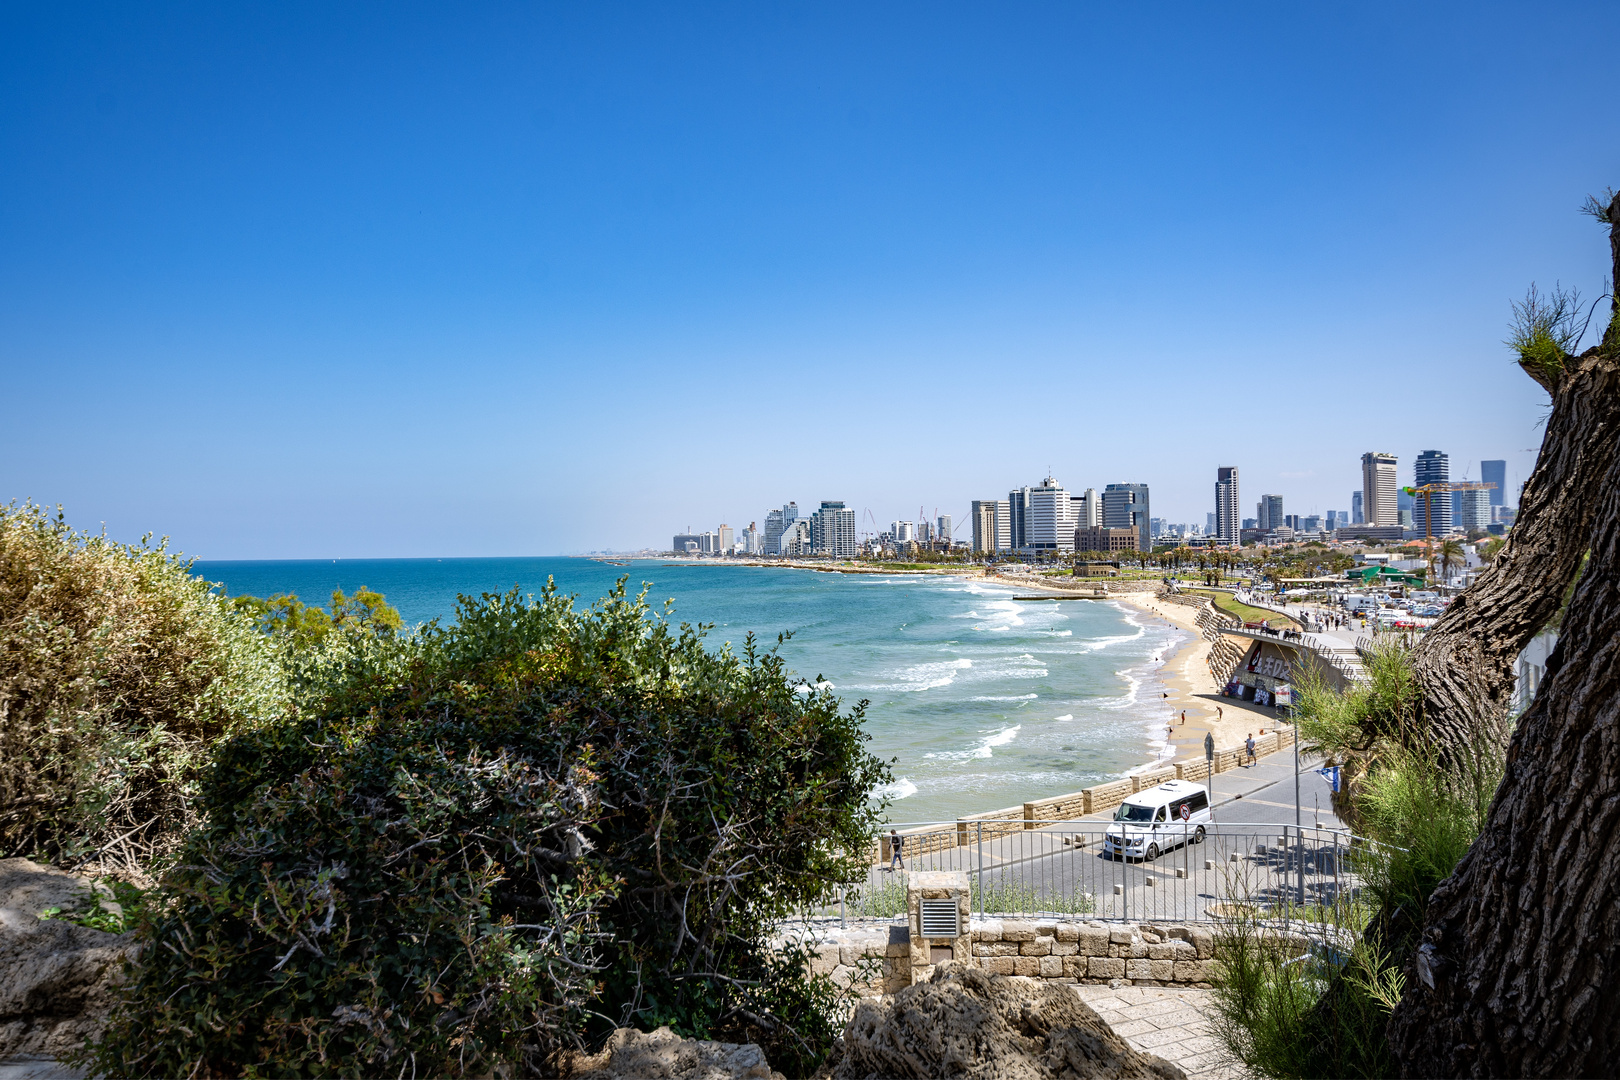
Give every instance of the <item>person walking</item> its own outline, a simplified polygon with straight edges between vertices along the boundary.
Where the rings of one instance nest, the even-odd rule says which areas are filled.
[[[1245,743],[1247,762],[1245,767],[1252,767],[1257,764],[1256,745],[1253,733],[1249,733]]]
[[[1180,721],[1181,726],[1185,726],[1187,721],[1187,717],[1186,710],[1181,710]]]
[[[892,829],[890,835],[891,857],[889,869],[890,873],[897,869],[904,870],[904,865],[902,855],[903,838],[899,836],[896,830]]]
[[[1218,705],[1216,706],[1217,714],[1217,722],[1220,723],[1223,719],[1223,709]]]

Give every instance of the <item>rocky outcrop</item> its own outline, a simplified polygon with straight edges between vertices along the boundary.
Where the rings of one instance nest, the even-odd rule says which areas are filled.
[[[665,1026],[650,1033],[643,1033],[631,1028],[619,1028],[609,1039],[602,1052],[587,1058],[576,1059],[571,1075],[578,1080],[784,1080],[781,1074],[771,1070],[760,1047],[754,1044],[734,1044],[682,1038]]]
[[[73,924],[59,919],[40,919],[40,913],[54,906],[68,911],[78,906],[89,883],[72,875],[21,859],[0,859],[0,1059],[21,1055],[60,1055],[99,1035],[104,1025],[129,938]]]
[[[929,981],[902,990],[883,1002],[861,1002],[845,1031],[842,1055],[830,1073],[834,1079],[961,1077],[973,1080],[1076,1080],[1101,1076],[1126,1080],[1186,1080],[1181,1069],[1158,1058],[1135,1051],[1068,987],[1044,984],[1034,980],[996,976],[958,964],[941,964]]]

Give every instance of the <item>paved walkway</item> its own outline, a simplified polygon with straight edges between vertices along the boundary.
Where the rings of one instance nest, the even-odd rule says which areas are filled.
[[[1137,1050],[1154,1054],[1179,1066],[1193,1080],[1249,1080],[1249,1075],[1240,1065],[1230,1061],[1218,1041],[1211,1035],[1207,1014],[1211,1007],[1211,990],[1142,987],[1120,987],[1081,985],[1074,987],[1084,1001],[1094,1009],[1111,1028]]]

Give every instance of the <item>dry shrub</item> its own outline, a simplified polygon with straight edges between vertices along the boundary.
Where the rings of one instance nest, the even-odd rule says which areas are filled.
[[[124,545],[70,528],[60,513],[29,503],[0,507],[0,854],[25,854],[60,863],[99,863],[103,869],[136,873],[171,852],[192,820],[196,776],[216,738],[285,709],[285,679],[276,660],[277,645],[257,632],[250,619],[232,611],[163,544]]]

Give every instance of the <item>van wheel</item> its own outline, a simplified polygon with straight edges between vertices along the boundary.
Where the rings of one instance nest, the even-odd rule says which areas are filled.
[[[1150,844],[1147,849],[1144,857],[1145,861],[1152,861],[1156,860],[1160,853],[1158,845],[1154,844]]]
[[[1205,839],[1205,829],[1202,825],[1196,828],[1193,840],[1194,844],[1202,844]]]

